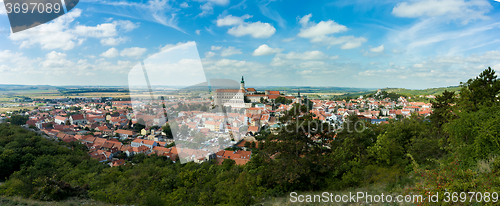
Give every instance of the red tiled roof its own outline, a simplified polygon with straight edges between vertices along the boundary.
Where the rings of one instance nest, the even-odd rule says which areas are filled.
[[[115,133],[122,134],[130,135],[130,136],[134,135],[134,132],[132,131],[120,129],[119,129],[115,131]]]
[[[66,121],[67,118],[66,117],[56,116],[55,119],[63,121]]]
[[[154,143],[155,142],[151,140],[141,139],[137,139],[139,138],[133,140],[134,143],[140,143],[148,145],[153,145]]]
[[[258,132],[259,128],[258,126],[249,126],[248,128],[248,132]]]
[[[111,166],[113,167],[120,166],[125,164],[125,161],[122,159],[118,160],[116,160],[112,162]]]
[[[81,120],[85,119],[83,114],[76,114],[78,115],[73,115],[71,116],[73,120]]]

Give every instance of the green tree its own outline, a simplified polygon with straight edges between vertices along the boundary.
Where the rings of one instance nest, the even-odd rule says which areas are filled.
[[[13,115],[9,120],[11,124],[16,125],[25,125],[28,119],[28,117],[27,116],[19,115]]]
[[[169,123],[165,123],[167,124],[163,127],[162,128],[163,131],[166,135],[166,137],[171,139],[173,138],[172,131],[172,130]]]
[[[445,90],[441,95],[436,96],[435,100],[434,100],[430,103],[432,103],[433,112],[430,117],[430,119],[435,126],[437,128],[441,128],[442,125],[447,122],[453,118],[452,108],[452,104],[456,103],[455,102],[455,94],[456,93]]]
[[[498,104],[498,96],[500,89],[500,82],[495,74],[495,71],[489,67],[489,68],[485,70],[477,77],[473,79],[469,79],[466,83],[461,83],[460,98],[459,105],[461,110],[466,110],[477,111],[481,105],[490,106],[494,104]]]

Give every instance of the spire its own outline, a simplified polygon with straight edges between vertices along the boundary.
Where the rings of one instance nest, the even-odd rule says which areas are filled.
[[[300,87],[298,90],[298,97],[300,97]]]
[[[242,75],[242,78],[241,83],[244,83],[244,79]]]

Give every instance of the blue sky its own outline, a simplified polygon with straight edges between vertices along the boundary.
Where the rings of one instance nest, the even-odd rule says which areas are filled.
[[[129,71],[142,60],[164,49],[175,45],[195,41],[207,79],[224,78],[238,80],[244,75],[248,86],[324,86],[381,88],[388,87],[421,88],[452,86],[477,75],[489,66],[500,71],[500,2],[491,0],[451,0],[395,1],[391,0],[287,1],[213,0],[173,1],[154,0],[146,1],[123,1],[81,0],[74,10],[63,16],[41,26],[13,34],[2,1],[0,8],[0,84],[98,85],[127,85]]]

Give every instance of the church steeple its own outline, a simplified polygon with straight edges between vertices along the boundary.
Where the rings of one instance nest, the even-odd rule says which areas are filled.
[[[302,104],[302,98],[300,94],[300,87],[298,90],[297,103]]]
[[[241,90],[245,90],[245,88],[244,79],[242,75],[242,79],[240,83],[240,88]]]

